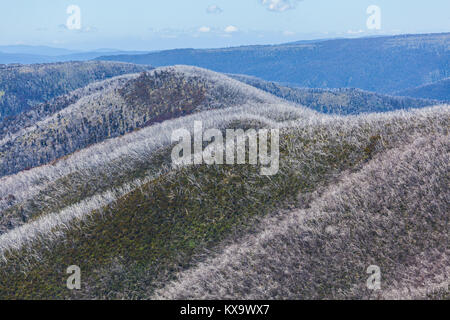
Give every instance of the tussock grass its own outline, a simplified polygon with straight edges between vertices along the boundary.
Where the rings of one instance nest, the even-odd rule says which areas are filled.
[[[449,274],[449,200],[448,187],[450,180],[448,169],[450,146],[447,134],[418,138],[415,142],[389,151],[370,161],[359,172],[342,176],[340,183],[331,186],[314,200],[307,209],[276,215],[262,222],[259,232],[224,248],[220,254],[179,275],[179,280],[158,291],[153,298],[182,299],[383,299],[427,298],[427,294],[448,294]],[[378,265],[382,271],[382,290],[373,292],[366,287],[367,275],[365,271],[369,265]]]
[[[299,193],[303,200],[302,207],[307,205],[307,196],[322,186],[326,186],[347,170],[356,170],[381,152],[409,143],[416,135],[446,134],[449,110],[444,106],[416,111],[348,118],[332,117],[317,118],[297,115],[298,119],[277,123],[261,116],[272,114],[272,118],[293,119],[298,109],[268,107],[264,109],[245,106],[240,110],[248,116],[243,118],[237,109],[229,109],[230,117],[222,117],[227,110],[211,111],[217,118],[206,112],[176,120],[163,122],[158,128],[170,127],[180,121],[190,122],[196,117],[203,117],[208,127],[237,121],[281,127],[280,174],[274,177],[260,176],[258,168],[251,166],[198,166],[181,168],[135,186],[123,194],[116,194],[106,202],[96,202],[96,207],[80,207],[79,215],[72,214],[73,219],[43,228],[20,247],[14,247],[5,240],[21,228],[11,231],[0,237],[0,245],[6,261],[1,264],[0,295],[5,298],[148,298],[156,288],[179,272],[193,266],[206,249],[212,250],[233,234],[250,230],[256,218],[267,215],[279,209],[297,206]],[[65,287],[65,267],[76,263],[84,272],[84,288],[78,292],[70,292]],[[119,143],[131,157],[143,154],[132,147],[139,145],[140,137],[144,140],[150,127],[107,143]],[[28,224],[35,226],[53,216],[44,216]],[[91,148],[105,148],[106,144]],[[123,144],[129,137],[130,145]],[[250,117],[249,110],[254,110]]]
[[[164,122],[115,139],[109,140],[78,152],[55,163],[24,171],[12,176],[1,178],[0,191],[0,208],[4,212],[13,206],[13,211],[22,208],[20,215],[27,217],[35,215],[30,211],[35,211],[49,202],[46,198],[29,208],[23,203],[30,201],[49,190],[54,190],[53,201],[60,203],[62,196],[75,192],[79,192],[80,187],[86,189],[82,185],[90,181],[94,181],[96,186],[102,185],[108,187],[108,184],[96,181],[105,176],[123,175],[124,171],[130,174],[122,179],[115,179],[114,186],[134,176],[133,172],[141,170],[143,166],[148,168],[153,165],[159,167],[159,163],[153,163],[153,156],[156,151],[166,148],[171,144],[171,133],[176,129],[182,127],[192,130],[193,124],[195,120],[203,121],[205,128],[225,128],[227,123],[246,119],[271,126],[278,126],[274,120],[305,118],[315,115],[307,110],[287,105],[260,105],[256,104],[209,111]],[[157,161],[169,165],[170,159],[166,157]],[[60,184],[65,177],[69,177],[70,183]],[[14,197],[14,201],[7,200],[9,195]],[[9,222],[4,221],[3,225]]]
[[[112,299],[240,297],[289,298],[368,298],[409,297],[402,292],[412,287],[415,296],[424,297],[423,290],[441,286],[447,271],[448,252],[442,247],[448,240],[447,192],[444,186],[448,185],[448,138],[449,108],[445,105],[417,110],[343,117],[323,115],[303,107],[286,103],[224,76],[196,68],[178,66],[152,71],[162,72],[161,77],[135,76],[125,82],[121,95],[124,101],[140,90],[146,91],[146,82],[152,82],[151,88],[162,86],[161,97],[165,97],[166,76],[172,79],[179,91],[183,78],[194,79],[201,86],[184,88],[201,96],[206,92],[205,101],[193,113],[159,123],[87,147],[54,162],[0,179],[0,298],[50,299],[105,298]],[[242,165],[170,167],[170,158],[172,130],[182,127],[192,131],[195,119],[203,121],[204,128],[280,128],[280,172],[272,177],[261,176],[258,166]],[[381,266],[387,286],[376,297],[363,289],[367,262]],[[67,267],[74,264],[82,269],[82,291],[69,291],[65,285]],[[436,277],[421,283],[422,269]],[[60,111],[74,118],[75,105]],[[135,99],[138,109],[143,107],[147,99]],[[440,289],[430,294],[439,297],[448,294]],[[218,103],[226,96],[230,105]],[[433,260],[440,268],[430,269]]]

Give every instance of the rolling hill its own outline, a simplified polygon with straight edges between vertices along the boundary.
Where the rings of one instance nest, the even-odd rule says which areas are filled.
[[[450,101],[450,78],[446,78],[446,79],[414,88],[412,88],[398,92],[397,91],[397,95],[417,98],[436,99],[443,101]]]
[[[0,176],[11,174],[50,162],[81,149],[109,138],[117,137],[152,124],[206,110],[222,108],[245,104],[267,104],[281,102],[281,100],[257,89],[216,73],[190,67],[179,67],[158,68],[147,73],[124,75],[93,84],[38,106],[19,117],[20,121],[10,121],[0,142]]]
[[[0,52],[4,53],[15,54],[21,54],[34,55],[54,57],[59,56],[68,55],[73,54],[78,52],[76,51],[67,49],[50,47],[48,46],[40,46],[18,45],[0,45]]]
[[[281,213],[266,219],[258,226],[259,231],[221,249],[218,255],[181,274],[180,279],[157,292],[153,299],[277,299],[282,300],[315,299],[413,299],[448,297],[448,279],[450,274],[448,250],[448,204],[442,191],[446,189],[450,179],[445,178],[450,146],[447,135],[430,135],[381,154],[366,164],[356,173],[344,174],[337,183],[314,195],[305,208]],[[367,290],[365,269],[370,265],[377,265],[382,269],[383,284],[382,291]]]
[[[139,66],[123,63],[99,62],[89,61],[91,62],[77,62],[46,64],[24,65],[0,65],[0,126],[6,118],[13,117],[29,109],[38,104],[85,86],[90,83],[120,75],[148,70],[149,66]]]
[[[356,88],[381,93],[391,93],[447,78],[450,73],[449,33],[441,34],[405,35],[352,39],[343,39],[264,46],[248,46],[219,49],[182,49],[154,52],[142,55],[125,55],[103,56],[95,59],[100,60],[119,61],[160,66],[180,64],[197,66],[225,73],[252,75],[265,80],[286,83],[294,86],[312,88]]]
[[[1,52],[0,50],[0,64],[29,64],[48,63],[52,62],[52,58],[51,57],[32,54],[22,53],[9,53]]]
[[[421,108],[441,103],[443,101],[426,99],[389,96],[365,91],[358,89],[318,89],[300,88],[284,86],[277,83],[265,81],[254,77],[242,75],[230,75],[230,77],[253,86],[276,96],[307,107],[322,113],[330,114],[349,115],[356,115],[362,113],[382,112],[411,109],[416,108]]]
[[[2,157],[19,168],[17,172],[0,178],[0,299],[146,299],[165,298],[360,299],[411,298],[448,299],[448,180],[447,165],[449,158],[448,130],[450,118],[449,105],[347,116],[320,113],[304,106],[284,100],[221,74],[193,67],[175,66],[117,77],[92,84],[54,100],[58,105],[27,126],[2,139]],[[175,129],[184,128],[192,133],[194,121],[202,121],[205,128],[215,128],[223,132],[229,128],[279,128],[279,173],[270,177],[259,174],[261,165],[199,165],[173,166],[170,159],[173,146],[171,135]],[[366,289],[368,265],[378,265],[382,271],[382,289],[375,292]],[[78,265],[82,272],[82,288],[72,291],[66,288],[67,266]],[[19,169],[24,161],[38,165],[28,170]],[[65,156],[52,161],[56,154]]]

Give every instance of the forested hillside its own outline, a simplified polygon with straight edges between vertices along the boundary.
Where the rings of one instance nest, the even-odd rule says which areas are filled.
[[[447,78],[450,74],[450,32],[440,34],[406,35],[351,39],[339,39],[306,43],[302,42],[278,45],[260,46],[248,46],[218,49],[183,49],[154,52],[143,55],[120,55],[99,57],[98,60],[120,61],[159,66],[181,64],[199,66],[220,72],[251,75],[266,80],[289,84],[301,87],[316,88],[355,88],[382,93],[391,93]]]
[[[390,96],[365,91],[358,89],[318,89],[300,88],[284,86],[277,83],[265,81],[254,77],[242,75],[230,75],[230,77],[253,86],[283,99],[300,104],[317,111],[329,114],[354,115],[362,113],[383,112],[398,110],[403,110],[435,105],[441,103],[441,101],[435,100],[414,98]]]
[[[157,69],[148,73],[126,75],[95,83],[74,92],[38,106],[12,121],[7,121],[0,145],[0,176],[7,175],[50,162],[73,152],[109,138],[113,138],[156,123],[210,109],[219,109],[247,103],[271,103],[280,102],[277,98],[252,87],[218,74],[190,67],[169,67]]]
[[[419,98],[436,99],[444,101],[450,101],[450,78],[449,78],[429,84],[397,92],[398,95],[403,96]]]
[[[44,102],[60,95],[68,93],[76,89],[81,88],[93,82],[124,74],[140,72],[149,69],[149,67],[122,63],[100,62],[89,61],[91,62],[74,62],[47,64],[25,65],[0,65],[0,127],[2,121],[6,118],[12,117],[28,110],[36,104]]]

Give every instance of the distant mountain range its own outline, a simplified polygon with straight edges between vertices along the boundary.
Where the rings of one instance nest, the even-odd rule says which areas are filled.
[[[355,88],[382,93],[391,93],[444,79],[450,76],[450,32],[440,34],[406,35],[351,39],[342,39],[261,46],[248,46],[218,49],[183,49],[153,52],[142,55],[128,55],[100,56],[97,60],[119,61],[158,66],[163,66],[180,64],[197,66],[220,72],[255,76],[262,79],[301,87],[316,88]]]
[[[81,51],[41,46],[11,45],[13,46],[0,46],[0,64],[12,64],[14,63],[23,64],[51,63],[55,62],[78,61],[82,61],[91,60],[104,55],[131,54],[143,54],[148,52],[142,51],[126,51],[111,49],[101,49],[89,51]]]
[[[438,100],[414,98],[384,95],[352,88],[334,89],[322,89],[300,88],[284,86],[277,83],[262,80],[255,77],[240,75],[228,75],[231,77],[244,83],[248,84],[279,97],[295,103],[303,105],[319,112],[328,114],[353,115],[364,113],[381,112],[385,112],[403,109],[403,110],[435,105],[443,102]]]
[[[86,52],[41,46],[0,46],[0,64],[9,64],[16,63],[27,64],[94,60],[118,61],[149,65],[157,67],[179,64],[197,66],[224,73],[248,75],[293,87],[314,88],[355,88],[385,94],[405,95],[417,98],[448,100],[445,94],[440,93],[445,89],[446,82],[442,83],[443,89],[423,89],[417,94],[403,91],[428,85],[449,78],[450,72],[449,33],[436,34],[408,35],[347,39],[335,39],[300,41],[277,45],[246,46],[218,49],[181,49],[149,52],[141,51],[123,51],[112,49],[100,49]]]
[[[13,54],[22,54],[42,56],[59,56],[68,55],[80,52],[76,50],[71,50],[62,48],[58,48],[46,46],[40,46],[18,45],[4,45],[0,47],[0,52],[4,53]],[[109,52],[119,51],[117,50],[109,50]]]
[[[49,162],[106,139],[113,138],[156,123],[210,109],[221,109],[244,104],[287,104],[291,102],[322,113],[344,115],[412,109],[439,104],[440,101],[386,96],[354,89],[341,89],[337,90],[292,88],[248,76],[232,75],[233,80],[225,76],[193,67],[162,67],[147,73],[152,67],[116,62],[90,61],[23,66],[11,66],[0,70],[1,79],[0,88],[4,93],[0,101],[1,109],[5,115],[0,123],[0,153],[5,155],[0,160],[0,176],[11,174]]]

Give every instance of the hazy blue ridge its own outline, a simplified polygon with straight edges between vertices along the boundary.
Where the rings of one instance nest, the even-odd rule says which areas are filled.
[[[302,87],[315,88],[356,88],[383,93],[391,93],[447,78],[450,74],[450,54],[448,48],[450,33],[439,34],[406,35],[352,39],[340,39],[306,43],[302,42],[277,45],[247,46],[218,49],[181,49],[153,52],[142,55],[126,55],[102,56],[95,59],[100,60],[121,61],[158,66],[163,66],[180,64],[197,66],[220,72],[251,75],[267,80],[291,84]]]

